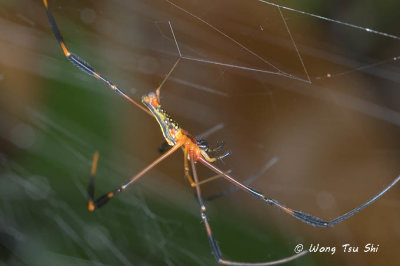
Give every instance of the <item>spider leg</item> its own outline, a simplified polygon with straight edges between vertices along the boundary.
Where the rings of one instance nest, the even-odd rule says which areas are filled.
[[[161,88],[169,77],[176,67],[182,57],[182,55],[178,45],[177,39],[176,39],[174,31],[171,23],[169,21],[168,23],[170,27],[171,32],[174,39],[178,54],[179,54],[179,57],[174,65],[156,90],[156,93],[158,101],[160,102],[160,92]]]
[[[169,72],[162,81],[161,83],[156,90],[156,93],[158,101],[160,102],[160,92],[161,88],[170,76],[178,64],[181,58],[179,57],[176,61],[175,63]]]
[[[186,145],[183,149],[184,157],[184,173],[188,180],[191,186],[194,187],[196,186],[196,184],[193,179],[190,173],[190,170],[188,160],[188,148]]]
[[[78,56],[69,51],[66,46],[60,31],[53,16],[48,7],[47,0],[43,0],[44,5],[46,10],[47,17],[53,33],[64,54],[69,61],[81,70],[87,74],[96,78],[102,81],[107,86],[130,102],[132,103],[148,114],[152,116],[152,113],[146,108],[138,102],[134,100],[127,95],[120,89],[114,84],[102,75],[97,72],[90,64],[86,62]]]
[[[262,167],[254,173],[249,177],[243,181],[243,184],[248,186],[249,185],[259,178],[262,174],[270,168],[278,161],[278,157],[275,157],[270,160]],[[231,186],[233,187],[227,188],[227,189],[215,194],[206,197],[205,200],[207,202],[223,197],[240,190],[240,188],[236,186]],[[230,173],[224,172],[228,174]],[[218,175],[221,176],[223,175]]]
[[[197,160],[210,169],[216,173],[221,175],[230,182],[234,185],[269,204],[277,207],[282,210],[286,213],[298,219],[304,223],[314,226],[323,227],[333,226],[334,225],[341,222],[346,219],[363,209],[367,206],[374,202],[383,195],[391,188],[400,181],[400,176],[396,177],[393,182],[377,194],[364,203],[350,211],[340,216],[329,221],[326,221],[318,217],[299,211],[290,208],[283,205],[276,200],[271,198],[266,197],[265,195],[241,183],[219,169],[210,163],[204,158],[200,157]]]
[[[206,207],[203,199],[201,194],[201,190],[199,185],[195,186],[197,198],[200,206],[200,212],[201,218],[205,226],[206,231],[209,241],[212,252],[215,258],[219,264],[228,265],[256,266],[260,266],[275,265],[288,262],[292,260],[296,259],[304,255],[308,252],[307,250],[295,255],[287,257],[283,259],[274,261],[254,263],[240,262],[230,261],[223,259],[221,251],[218,244],[213,235],[206,213]],[[193,155],[190,155],[190,158],[193,176],[194,182],[198,184],[199,183]],[[222,172],[222,170],[220,174],[224,172]]]
[[[216,160],[221,160],[231,155],[232,153],[231,149],[230,151],[229,149],[228,151],[221,155],[217,157],[216,156]]]
[[[215,174],[217,175],[214,175],[198,182],[197,184],[200,185],[202,185],[209,182],[217,179],[223,177],[223,175],[219,174]],[[232,171],[232,170],[228,170],[223,172],[226,174],[230,174]]]
[[[91,172],[91,175],[88,187],[88,210],[93,211],[101,207],[105,204],[112,198],[119,193],[125,191],[127,187],[134,183],[146,173],[154,167],[159,163],[175,152],[179,148],[183,145],[183,142],[178,142],[167,152],[162,155],[135,175],[122,185],[115,189],[99,197],[98,199],[94,200],[94,178],[96,171],[99,154],[96,152],[93,157]]]

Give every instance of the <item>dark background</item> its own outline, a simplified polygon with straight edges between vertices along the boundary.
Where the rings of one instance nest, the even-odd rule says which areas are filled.
[[[172,23],[182,54],[187,57],[239,66],[243,69],[183,59],[161,92],[163,107],[192,135],[207,133],[209,143],[224,140],[233,153],[230,157],[216,164],[219,168],[232,171],[232,175],[242,182],[273,162],[271,166],[251,185],[288,206],[328,219],[334,218],[359,205],[381,190],[400,174],[400,144],[399,67],[396,58],[400,53],[399,38],[367,32],[368,28],[399,37],[398,1],[302,1],[276,1],[277,4],[358,26],[360,29],[280,8],[304,64],[307,75],[277,7],[256,1],[172,1],[191,15],[162,0],[140,1],[52,1],[49,5],[70,50],[89,62],[135,99],[157,87],[178,56],[168,25]],[[0,261],[5,265],[215,265],[192,190],[183,176],[182,154],[178,152],[159,165],[128,190],[98,212],[89,213],[86,208],[86,191],[93,152],[100,151],[96,191],[98,195],[119,185],[159,156],[157,149],[163,140],[159,127],[155,121],[95,80],[72,66],[64,57],[51,33],[41,0],[3,1],[0,6]],[[295,261],[290,265],[397,265],[398,258],[400,191],[398,185],[373,205],[333,228],[313,228],[296,220],[242,192],[235,193],[207,204],[212,227],[226,259],[252,262],[273,260],[292,255],[296,244],[336,246],[336,254],[311,254]],[[231,187],[227,182],[219,180],[202,186],[205,195],[210,195]],[[365,254],[362,250],[367,242],[380,246],[377,253]],[[361,248],[356,254],[344,253],[341,246],[347,243]],[[212,176],[210,172],[199,165],[201,178]]]

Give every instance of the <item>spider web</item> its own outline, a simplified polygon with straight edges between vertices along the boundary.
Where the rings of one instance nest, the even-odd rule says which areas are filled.
[[[117,0],[88,2],[48,1],[70,49],[89,62],[136,99],[159,84],[180,54],[182,60],[161,91],[163,105],[183,127],[194,135],[207,138],[211,145],[223,139],[234,154],[217,165],[222,169],[232,171],[232,175],[291,207],[329,219],[341,214],[362,203],[389,183],[398,173],[399,80],[398,76],[399,40],[396,17],[397,4],[380,5],[372,1],[345,3],[299,3],[295,1],[177,1],[173,0],[133,1]],[[1,184],[0,227],[1,261],[10,265],[29,264],[192,265],[210,265],[214,263],[195,200],[183,176],[181,154],[174,155],[154,169],[126,193],[93,215],[86,210],[86,189],[93,151],[100,151],[96,195],[101,194],[119,185],[158,156],[157,148],[162,142],[158,125],[104,88],[97,82],[75,69],[63,58],[50,32],[42,6],[36,0],[8,3],[0,11],[0,84],[2,88],[0,120],[5,127],[1,132]],[[258,261],[278,259],[291,255],[296,244],[320,243],[326,246],[337,246],[336,254],[311,255],[295,263],[302,264],[394,265],[398,238],[399,204],[397,187],[372,206],[337,227],[323,230],[308,227],[238,192],[208,203],[211,225],[225,257],[233,260]],[[346,243],[362,246],[368,243],[380,244],[377,254],[345,254],[339,248]],[[219,180],[203,186],[205,197],[232,188],[225,182]],[[211,176],[205,169],[199,169],[202,177]]]

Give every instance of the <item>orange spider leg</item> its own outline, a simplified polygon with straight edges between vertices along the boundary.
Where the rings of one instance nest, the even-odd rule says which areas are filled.
[[[209,182],[220,178],[224,176],[222,174],[218,174],[207,178],[207,179],[202,180],[197,183],[198,185],[202,185]],[[225,174],[229,174],[233,171],[230,170],[228,170],[223,173]]]
[[[132,177],[126,182],[122,185],[115,189],[105,194],[98,198],[99,199],[94,200],[94,177],[96,170],[98,159],[99,156],[97,152],[94,154],[93,159],[91,171],[91,176],[90,181],[88,187],[88,193],[89,197],[88,202],[88,210],[93,211],[101,207],[117,194],[126,190],[126,188],[135,182],[145,174],[159,163],[168,157],[180,148],[184,144],[184,140],[181,140],[174,145],[170,150],[162,155],[142,170]]]
[[[183,150],[184,154],[184,173],[188,180],[192,188],[196,186],[196,184],[193,179],[190,173],[190,170],[188,162],[188,146],[185,146]]]

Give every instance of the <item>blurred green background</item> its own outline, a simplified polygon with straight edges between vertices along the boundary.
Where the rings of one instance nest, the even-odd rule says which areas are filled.
[[[388,184],[400,173],[399,130],[400,123],[398,54],[400,38],[388,37],[283,9],[256,1],[172,1],[177,7],[163,0],[139,1],[66,1],[50,0],[49,4],[69,49],[83,58],[135,99],[157,87],[178,56],[168,23],[172,23],[182,53],[185,57],[241,66],[242,69],[183,59],[162,90],[162,104],[179,124],[194,135],[205,134],[210,144],[223,139],[234,154],[217,165],[242,181],[254,175],[259,176],[252,186],[288,206],[328,219],[334,218],[361,204]],[[119,185],[159,156],[158,149],[163,140],[158,124],[141,111],[116,95],[98,81],[75,68],[63,56],[51,32],[41,0],[0,1],[0,257],[1,265],[215,265],[193,192],[183,175],[182,154],[178,152],[160,164],[127,191],[96,213],[87,212],[86,191],[93,152],[100,151],[100,158],[96,183],[96,194],[100,195]],[[296,244],[336,246],[336,254],[310,254],[287,265],[395,265],[398,260],[400,189],[396,186],[383,198],[357,215],[332,228],[314,228],[299,222],[239,191],[207,204],[211,226],[226,259],[252,262],[274,260],[292,255]],[[400,4],[396,1],[301,1],[275,1],[282,5],[400,37],[397,13]],[[231,188],[222,179],[201,187],[206,196]],[[345,254],[340,246],[346,243],[360,247],[360,253]],[[377,253],[367,254],[361,251],[366,243],[380,245]],[[199,165],[202,179],[213,174]],[[300,53],[305,69],[299,59],[296,46]]]

